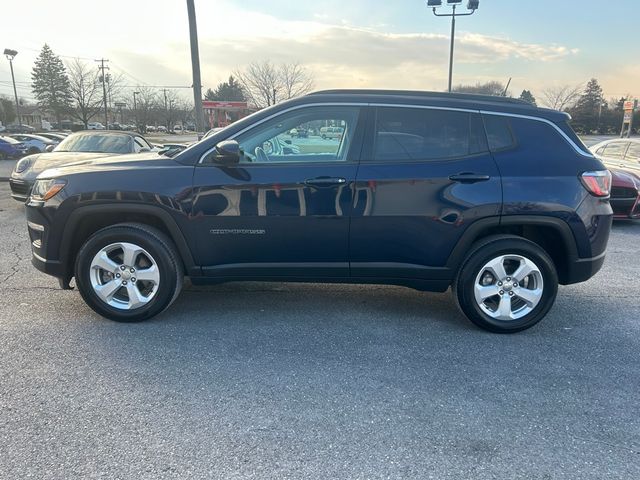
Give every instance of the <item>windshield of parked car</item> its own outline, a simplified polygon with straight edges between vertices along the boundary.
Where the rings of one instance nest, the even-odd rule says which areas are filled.
[[[71,135],[61,142],[54,150],[57,152],[91,152],[106,153],[123,154],[132,152],[131,143],[131,137],[127,135],[107,134],[109,135],[99,134],[81,134],[79,135]]]
[[[22,143],[10,137],[6,137],[2,136],[4,137],[0,137],[0,141],[12,144],[17,144]]]

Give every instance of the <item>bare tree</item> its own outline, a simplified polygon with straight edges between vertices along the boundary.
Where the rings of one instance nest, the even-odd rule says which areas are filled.
[[[574,106],[582,91],[583,85],[579,84],[574,86],[570,85],[564,85],[546,88],[542,90],[540,98],[541,98],[541,103],[545,106],[557,110],[565,110]]]
[[[254,62],[249,64],[244,71],[236,70],[233,74],[238,80],[247,96],[250,103],[259,108],[263,108],[275,104],[280,101],[308,93],[313,89],[313,81],[306,68],[298,63],[275,65],[268,60],[263,62]]]
[[[285,95],[287,99],[307,94],[313,90],[314,86],[314,80],[304,67],[297,62],[290,64],[281,64],[280,73]]]
[[[474,85],[459,85],[453,87],[452,91],[458,93],[479,94],[495,96],[502,96],[506,93],[505,90],[505,85],[500,82],[496,81],[489,81],[485,83],[478,82]]]
[[[159,106],[160,105],[158,93],[150,87],[142,86],[138,86],[136,89],[137,93],[136,112],[137,122],[142,133],[146,132],[146,126],[150,124],[155,116]]]
[[[103,98],[101,85],[99,81],[97,72],[93,67],[78,59],[75,59],[67,64],[70,91],[73,104],[73,108],[70,112],[73,117],[83,122],[86,129],[89,121],[101,111]]]

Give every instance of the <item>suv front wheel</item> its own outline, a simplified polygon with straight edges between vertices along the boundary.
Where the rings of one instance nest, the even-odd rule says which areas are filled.
[[[454,295],[462,312],[477,326],[496,333],[513,333],[527,329],[542,320],[553,304],[557,295],[558,279],[554,264],[545,251],[536,244],[520,237],[508,235],[499,235],[485,238],[473,246],[470,253],[464,262],[453,284]]]
[[[181,289],[184,275],[182,265],[172,241],[157,229],[141,224],[118,224],[100,230],[91,236],[81,248],[76,258],[75,273],[76,284],[81,295],[88,305],[99,314],[115,321],[128,322],[142,321],[162,312],[175,300]]]

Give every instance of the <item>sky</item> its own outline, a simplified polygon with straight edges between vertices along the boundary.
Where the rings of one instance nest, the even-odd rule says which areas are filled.
[[[195,0],[197,16],[203,87],[213,88],[233,72],[254,61],[299,62],[311,72],[316,88],[377,88],[445,90],[447,82],[450,21],[433,15],[424,0]],[[640,97],[640,64],[635,46],[640,22],[640,0],[597,1],[521,0],[480,0],[480,7],[474,15],[457,19],[453,84],[467,84],[495,80],[505,83],[511,77],[510,93],[517,96],[525,88],[539,94],[547,87],[582,84],[597,77],[607,98],[629,95]],[[192,85],[187,14],[185,0],[113,0],[100,2],[81,0],[25,0],[3,2],[0,32],[0,47],[18,50],[14,65],[19,96],[31,100],[30,73],[39,50],[45,42],[66,62],[76,57],[93,64],[95,58],[107,58],[112,72],[124,74],[127,85],[188,86]],[[13,95],[9,63],[0,56],[0,95]],[[176,90],[186,98],[191,94],[189,89]]]

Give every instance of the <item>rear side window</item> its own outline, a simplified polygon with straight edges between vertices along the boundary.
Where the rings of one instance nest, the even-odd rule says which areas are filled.
[[[479,115],[463,112],[416,108],[388,107],[390,108],[378,108],[375,135],[374,161],[416,161],[450,159],[468,156],[487,151],[486,142]]]
[[[617,158],[623,158],[624,155],[627,148],[628,144],[627,142],[614,142],[606,145],[604,151],[602,155],[606,157]]]
[[[483,115],[483,119],[486,132],[489,149],[493,152],[508,149],[514,147],[516,144],[512,129],[508,117],[493,115]]]
[[[631,143],[625,157],[628,160],[636,161],[640,161],[640,143]]]

